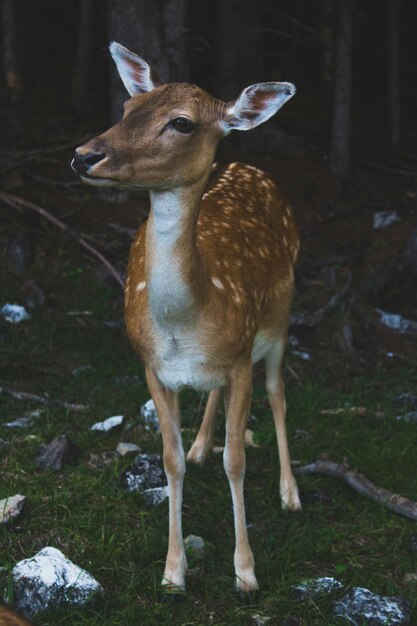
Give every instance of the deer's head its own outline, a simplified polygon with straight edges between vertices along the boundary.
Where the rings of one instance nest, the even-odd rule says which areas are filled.
[[[164,83],[144,60],[114,41],[110,46],[110,51],[115,62],[120,76],[131,98],[125,103],[124,115],[120,122],[99,136],[91,140],[76,150],[72,165],[86,183],[96,185],[156,189],[171,189],[190,185],[207,176],[212,164],[218,141],[232,130],[249,130],[268,120],[296,92],[293,83],[279,82],[258,83],[245,88],[234,102],[225,103],[211,96],[201,88],[187,83]]]

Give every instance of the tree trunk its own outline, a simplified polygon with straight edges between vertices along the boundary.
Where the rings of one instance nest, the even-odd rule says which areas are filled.
[[[74,109],[80,114],[91,112],[96,104],[94,76],[95,42],[94,34],[95,14],[96,9],[95,0],[82,0],[80,7],[80,11],[76,60],[72,82],[72,98]]]
[[[321,0],[321,28],[320,28],[322,48],[322,80],[326,88],[331,83],[334,77],[334,29],[335,7],[334,0]]]
[[[6,84],[10,99],[13,103],[17,100],[20,94],[21,88],[20,78],[18,73],[17,54],[16,19],[16,5],[13,0],[3,0],[2,7],[3,37],[3,59]]]
[[[119,0],[108,0],[109,16],[109,39],[117,41],[142,57],[151,64],[163,80],[176,82],[188,79],[188,69],[185,56],[186,48],[185,42],[186,18],[186,0]],[[119,120],[122,114],[124,101],[129,97],[114,67],[111,71],[111,115],[113,123]]]
[[[239,92],[246,86],[254,82],[260,82],[263,77],[263,65],[260,47],[260,10],[259,5],[251,0],[216,0],[214,12],[215,27],[214,44],[214,84],[217,97],[226,101],[236,98]]]
[[[390,140],[393,146],[398,147],[400,143],[400,52],[399,48],[400,32],[400,24],[401,0],[389,0],[388,11],[388,80],[389,102]]]
[[[352,0],[338,0],[338,23],[336,69],[334,99],[333,122],[330,161],[332,171],[336,179],[337,192],[343,192],[350,178],[351,158],[351,107],[352,85],[352,41],[353,21]]]

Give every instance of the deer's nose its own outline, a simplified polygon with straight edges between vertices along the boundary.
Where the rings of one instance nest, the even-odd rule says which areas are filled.
[[[88,173],[91,167],[99,162],[105,158],[105,154],[93,152],[89,152],[85,154],[81,154],[76,151],[73,159],[71,163],[72,168],[80,174],[83,175]]]

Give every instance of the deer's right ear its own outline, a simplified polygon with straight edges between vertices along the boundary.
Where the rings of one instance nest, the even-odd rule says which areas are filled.
[[[112,57],[116,64],[120,76],[130,96],[146,93],[163,84],[163,82],[156,73],[143,59],[120,44],[116,42],[112,42],[109,47]]]

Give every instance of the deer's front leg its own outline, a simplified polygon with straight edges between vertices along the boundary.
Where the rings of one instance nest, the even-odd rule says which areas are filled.
[[[147,369],[146,373],[147,383],[157,410],[163,442],[163,462],[168,484],[169,498],[169,543],[165,569],[161,585],[169,592],[180,592],[185,591],[185,576],[187,569],[187,562],[184,549],[182,530],[182,512],[183,482],[185,471],[185,458],[180,429],[178,394],[165,388],[151,370]]]
[[[236,587],[238,591],[249,592],[259,589],[254,570],[254,559],[249,543],[246,525],[246,518],[244,500],[244,478],[246,465],[244,435],[249,412],[252,393],[252,363],[247,363],[232,372],[229,385],[226,391],[227,412],[226,419],[226,437],[224,455],[224,465],[230,486],[233,504],[236,544],[234,558],[234,562],[236,578]]]

